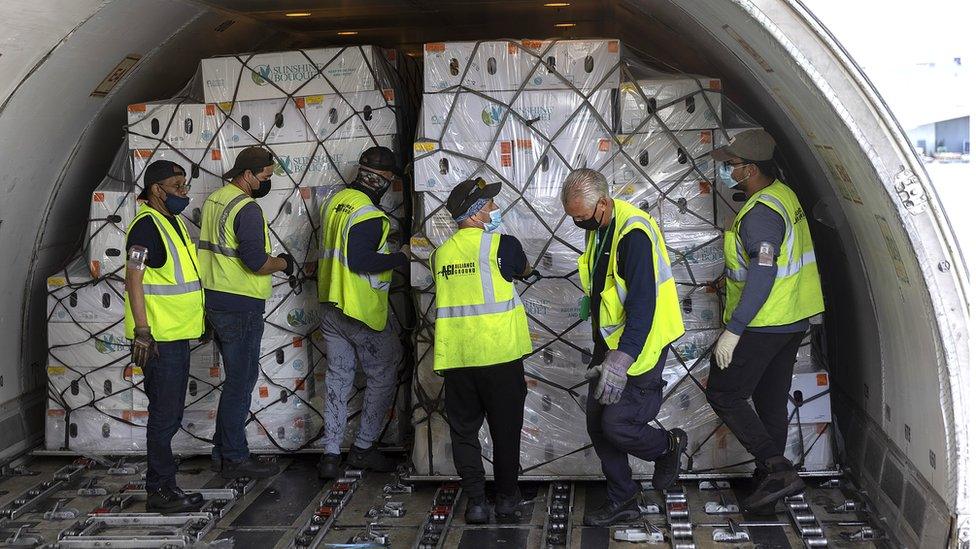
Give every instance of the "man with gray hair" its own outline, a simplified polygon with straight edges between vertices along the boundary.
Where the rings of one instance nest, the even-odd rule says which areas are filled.
[[[578,261],[580,280],[585,293],[580,302],[580,320],[591,320],[594,348],[588,373],[587,429],[607,480],[608,500],[604,506],[583,516],[586,526],[606,526],[623,521],[633,521],[640,517],[638,502],[641,491],[639,484],[633,480],[628,455],[655,462],[653,484],[656,489],[667,489],[677,481],[681,455],[687,445],[687,435],[680,429],[664,430],[651,427],[648,423],[655,418],[662,404],[664,383],[662,377],[667,347],[684,333],[677,293],[663,236],[654,218],[625,201],[612,199],[605,176],[591,169],[577,169],[570,172],[563,185],[562,200],[566,213],[578,227],[586,231],[584,252]]]

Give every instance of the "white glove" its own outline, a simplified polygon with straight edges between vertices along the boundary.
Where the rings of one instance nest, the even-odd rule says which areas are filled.
[[[726,329],[718,340],[715,347],[714,354],[718,368],[723,370],[730,365],[734,351],[739,341],[741,336],[734,334]]]

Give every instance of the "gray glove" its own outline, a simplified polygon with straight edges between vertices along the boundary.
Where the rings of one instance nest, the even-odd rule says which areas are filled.
[[[627,371],[635,360],[623,352],[616,350],[610,350],[602,363],[587,371],[585,378],[591,380],[599,377],[593,396],[601,405],[610,405],[619,401],[627,381]]]

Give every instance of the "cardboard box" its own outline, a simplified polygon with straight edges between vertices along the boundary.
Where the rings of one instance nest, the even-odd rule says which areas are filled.
[[[49,366],[65,366],[75,369],[89,369],[112,365],[121,366],[128,365],[130,360],[130,342],[126,338],[122,318],[112,323],[48,323]]]
[[[69,414],[63,409],[50,404],[46,414],[45,433],[45,447],[50,450],[69,450],[81,453],[105,454],[110,449],[115,452],[144,452],[146,448],[145,426],[148,419],[148,412],[137,412],[130,409],[96,409],[89,407],[74,410]]]
[[[414,191],[449,192],[460,182],[473,177],[481,177],[490,182],[504,181],[521,190],[527,199],[538,205],[554,219],[562,219],[559,194],[563,181],[571,169],[585,167],[596,169],[612,180],[615,142],[609,139],[599,139],[592,141],[581,141],[573,139],[559,139],[551,143],[534,139],[505,139],[494,142],[467,142],[455,147],[439,146],[433,142],[423,141],[414,143]]]
[[[686,283],[702,285],[714,282],[724,274],[724,267],[723,232],[718,230],[684,231],[665,231],[664,236],[671,262],[672,273],[677,283]]]
[[[721,189],[717,193],[715,185],[712,181],[700,179],[688,179],[681,181],[664,181],[655,185],[634,183],[616,184],[613,189],[614,197],[629,201],[656,218],[661,228],[667,231],[690,230],[727,229],[730,225],[741,205],[731,200],[727,189]]]
[[[830,387],[829,374],[825,371],[807,373],[794,373],[790,390],[790,398],[787,408],[791,422],[796,422],[795,412],[798,403],[799,422],[804,423],[832,423],[830,399]]]
[[[146,167],[153,162],[159,160],[168,160],[176,163],[182,167],[186,174],[186,182],[191,188],[191,192],[203,194],[212,192],[220,188],[224,183],[221,177],[225,170],[221,162],[222,154],[222,148],[200,149],[179,149],[163,144],[157,148],[137,149],[132,150],[131,154],[136,196],[140,193],[143,187],[143,180]]]
[[[268,379],[273,380],[300,378],[308,374],[313,363],[312,350],[308,336],[303,337],[293,333],[290,338],[262,338],[260,366],[261,373]]]
[[[718,294],[714,288],[680,285],[678,289],[678,299],[684,325],[687,330],[698,330],[715,329],[723,327],[722,305]]]
[[[598,87],[611,89],[619,84],[619,63],[620,45],[618,40],[538,40],[500,41],[426,43],[424,45],[424,91],[428,93],[449,90],[467,89],[481,91],[499,91],[525,89],[562,89],[575,88],[586,92]]]
[[[293,190],[297,187],[311,187],[341,185],[353,181],[358,173],[358,163],[361,152],[373,146],[384,146],[396,150],[394,136],[378,136],[374,139],[366,137],[324,141],[320,144],[315,142],[306,142],[270,145],[268,149],[273,153],[275,160],[274,172],[272,176],[272,190]],[[244,148],[229,148],[224,155],[223,170],[230,170],[237,156]]]
[[[427,94],[423,95],[422,116],[419,131],[424,139],[439,140],[444,147],[450,147],[457,143],[478,142],[490,142],[500,135],[504,138],[515,139],[540,138],[550,140],[559,138],[581,140],[612,137],[613,121],[612,90],[600,90],[585,98],[572,90],[534,90],[520,92],[506,91],[479,93],[457,93]]]
[[[310,140],[309,127],[295,100],[288,98],[248,101],[226,102],[217,105],[217,119],[221,146],[226,148],[243,147],[259,144],[269,145],[291,143],[306,142]]]
[[[162,143],[178,149],[205,149],[218,146],[215,137],[217,130],[218,122],[214,105],[169,100],[164,102],[141,103],[128,106],[127,135],[129,149],[152,149]]]
[[[47,369],[49,397],[55,398],[59,405],[69,410],[76,410],[87,406],[102,409],[133,409],[134,402],[146,400],[143,392],[141,370],[130,365],[113,365],[96,369],[74,369],[59,365],[49,365]],[[139,370],[137,376],[134,370]]]
[[[91,276],[97,278],[113,273],[123,276],[125,257],[124,249],[127,229],[136,215],[136,192],[125,182],[106,178],[92,194],[89,210],[85,248]]]
[[[692,77],[681,75],[663,75],[658,77],[620,83],[621,129],[623,133],[646,132],[658,132],[666,129],[675,130],[708,130],[720,128],[722,116],[722,88],[720,79],[701,77]]]
[[[660,188],[665,188],[664,182],[687,180],[715,180],[714,163],[709,154],[713,149],[713,134],[710,130],[650,133],[624,134],[616,136],[621,146],[621,152],[615,160],[617,165],[614,179],[617,185],[651,186],[655,182]]]
[[[297,98],[296,100],[309,124],[309,140],[337,140],[362,137],[396,135],[398,130],[397,121],[398,109],[393,88],[360,92],[312,96]]]
[[[349,46],[209,58],[201,61],[204,95],[206,103],[284,98],[290,96],[302,96],[365,91],[392,87],[384,69],[382,52],[372,46]]]
[[[47,278],[48,302],[47,317],[48,323],[86,323],[113,322],[124,316],[124,281],[116,277],[109,277],[96,280],[92,279],[88,264],[80,258],[62,271]]]

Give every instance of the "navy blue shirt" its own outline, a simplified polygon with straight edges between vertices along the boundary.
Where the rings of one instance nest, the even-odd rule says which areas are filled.
[[[498,260],[500,272],[504,279],[510,282],[516,278],[520,278],[525,272],[528,266],[528,261],[520,242],[516,237],[505,234],[501,234],[498,250]]]
[[[377,251],[382,237],[383,220],[379,218],[374,218],[356,224],[349,230],[348,245],[348,258],[350,270],[357,273],[378,273],[388,271],[398,267],[407,267],[410,259],[404,254],[398,251],[393,253],[382,253]]]
[[[771,291],[777,275],[776,256],[771,266],[761,266],[757,260],[761,243],[766,242],[772,245],[773,250],[781,250],[786,228],[782,216],[764,204],[759,203],[752,207],[740,221],[739,236],[750,259],[746,275],[746,280],[740,301],[726,327],[729,331],[737,335],[741,335],[765,303]],[[765,333],[784,333],[805,332],[809,326],[808,320],[804,319],[795,323],[780,326],[758,327],[748,327],[749,331]]]
[[[618,349],[635,359],[639,356],[649,335],[655,311],[656,301],[656,283],[653,266],[651,241],[643,231],[633,230],[625,235],[618,243],[617,256],[617,271],[626,282],[628,291],[624,304],[626,319],[623,333],[619,342]],[[603,361],[608,348],[599,331],[600,294],[603,290],[609,263],[611,242],[606,242],[602,255],[597,259],[592,275],[591,308],[590,312],[595,346],[592,364],[598,364]],[[600,229],[598,235],[602,238],[611,238],[614,230],[616,219],[614,218],[606,229]]]
[[[266,262],[269,256],[265,250],[264,216],[260,207],[256,202],[250,202],[239,210],[234,219],[234,229],[238,242],[238,256],[244,264],[246,268],[254,272],[258,271]],[[205,295],[207,308],[220,311],[239,312],[264,311],[265,305],[265,300],[243,295],[207,289]]]

